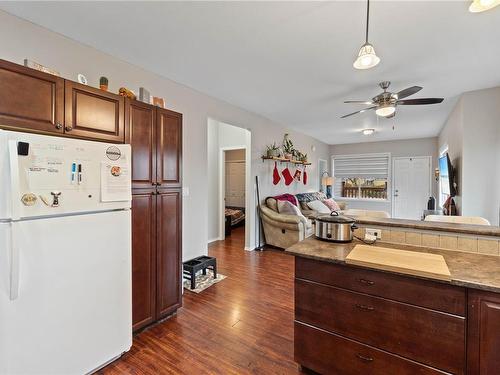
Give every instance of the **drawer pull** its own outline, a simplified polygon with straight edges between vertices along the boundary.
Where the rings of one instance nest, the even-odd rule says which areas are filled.
[[[358,280],[360,281],[359,282],[362,284],[366,285],[371,286],[375,284],[373,281],[369,280],[367,280],[362,278]]]
[[[355,355],[361,360],[365,362],[372,362],[373,360],[373,358],[364,356],[358,353],[358,354]]]
[[[365,305],[357,304],[355,305],[358,309],[368,311],[373,311],[374,309],[374,307]]]

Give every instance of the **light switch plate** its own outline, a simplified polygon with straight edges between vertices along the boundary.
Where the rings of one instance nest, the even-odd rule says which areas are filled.
[[[185,196],[189,196],[190,193],[189,188],[190,187],[183,187],[182,190],[182,196],[187,197]]]

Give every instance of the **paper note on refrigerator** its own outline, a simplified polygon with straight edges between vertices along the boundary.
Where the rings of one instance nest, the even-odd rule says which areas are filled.
[[[126,201],[130,200],[131,192],[131,181],[129,169],[127,165],[115,162],[111,163],[105,162],[101,162],[101,201],[105,202]]]

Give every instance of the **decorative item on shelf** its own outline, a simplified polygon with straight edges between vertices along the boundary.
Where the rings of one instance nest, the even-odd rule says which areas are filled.
[[[331,198],[332,196],[332,187],[334,183],[334,178],[330,176],[328,172],[323,172],[322,177],[322,185],[325,185],[326,187],[326,194],[327,198]]]
[[[295,150],[296,152],[296,160],[305,163],[307,163],[307,154],[303,154],[303,153],[297,150]]]
[[[108,91],[108,89],[109,81],[107,77],[101,76],[99,82],[99,86],[101,90]]]
[[[278,147],[274,141],[273,144],[267,146],[266,154],[268,158],[276,158],[280,157],[280,150],[279,145]]]
[[[61,76],[59,72],[51,69],[40,64],[34,61],[28,59],[24,59],[24,66],[27,67],[46,73],[57,76]]]
[[[288,186],[292,183],[294,179],[288,167],[288,165],[286,165],[286,166],[282,171],[282,175],[284,179],[285,185]]]
[[[289,134],[285,134],[284,136],[282,148],[283,150],[283,154],[284,158],[288,160],[292,160],[293,159],[294,151],[295,151],[293,143],[289,138]]]
[[[297,168],[293,176],[294,180],[296,180],[298,182],[302,181],[301,180],[302,171],[298,168]]]
[[[121,87],[119,90],[119,95],[122,96],[126,97],[130,99],[136,99],[136,96],[134,92],[124,87]]]
[[[151,96],[149,91],[143,87],[140,87],[139,90],[139,101],[149,104],[151,104]]]
[[[280,182],[281,178],[280,174],[279,174],[277,166],[277,162],[276,161],[274,166],[273,173],[273,184],[276,185]]]
[[[165,108],[165,103],[163,98],[159,97],[157,97],[153,96],[153,105],[157,106],[161,108]]]
[[[88,85],[88,81],[85,75],[84,75],[80,73],[77,75],[77,79],[79,83],[84,85]]]

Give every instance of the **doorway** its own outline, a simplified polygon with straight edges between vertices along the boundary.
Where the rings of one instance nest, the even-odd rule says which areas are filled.
[[[246,173],[247,169],[246,158],[246,148],[229,147],[221,149],[222,156],[221,165],[221,203],[222,203],[220,220],[224,223],[221,226],[221,238],[224,239],[238,237],[237,241],[245,238],[245,228],[247,221],[247,201],[246,192],[247,188]]]
[[[393,158],[393,177],[392,192],[393,201],[392,208],[392,217],[397,218],[416,220],[420,220],[423,213],[427,206],[427,201],[431,194],[431,186],[432,182],[431,169],[432,156],[420,156],[418,157],[399,157]]]

